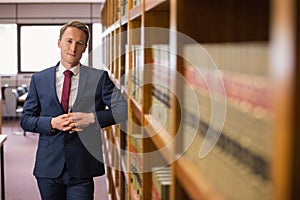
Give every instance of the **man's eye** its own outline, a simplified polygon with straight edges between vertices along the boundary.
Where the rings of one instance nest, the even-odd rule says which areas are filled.
[[[81,45],[85,45],[84,44],[83,42],[77,42],[77,44]]]
[[[72,40],[67,40],[68,43],[72,43]]]

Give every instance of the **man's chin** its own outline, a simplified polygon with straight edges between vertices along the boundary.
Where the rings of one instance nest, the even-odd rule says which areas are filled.
[[[79,61],[75,61],[73,60],[66,63],[69,63],[67,64],[73,67],[74,66],[78,65],[79,63]]]

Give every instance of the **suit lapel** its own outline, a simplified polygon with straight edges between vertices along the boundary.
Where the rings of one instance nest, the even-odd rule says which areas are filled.
[[[62,109],[63,109],[61,105],[60,101],[57,95],[56,86],[56,70],[58,66],[57,64],[56,66],[55,66],[50,70],[48,76],[50,77],[46,80],[49,80],[49,87],[50,85],[49,92],[50,95],[49,100],[52,96],[53,97],[55,101],[61,108]]]

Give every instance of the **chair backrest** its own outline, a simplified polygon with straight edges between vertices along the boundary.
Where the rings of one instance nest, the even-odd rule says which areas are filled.
[[[24,92],[28,92],[28,86],[26,84],[22,84],[21,87],[26,91]]]
[[[19,95],[20,96],[26,93],[26,89],[24,87],[20,86],[17,88],[17,91]]]
[[[23,106],[18,100],[18,99],[21,95],[19,93],[17,89],[12,89],[12,93],[14,94],[16,101],[16,110],[18,107],[22,107]]]
[[[5,90],[10,86],[7,84],[5,84],[1,86],[1,88],[2,100],[5,100]]]
[[[4,101],[3,102],[2,107],[3,105],[2,112],[3,116],[8,117],[15,117],[16,115],[16,113],[17,99],[15,95],[12,91],[11,88],[6,88],[5,91],[4,90],[6,100]]]

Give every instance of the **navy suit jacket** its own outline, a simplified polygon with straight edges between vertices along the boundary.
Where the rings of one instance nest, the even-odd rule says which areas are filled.
[[[96,123],[86,127],[83,131],[71,134],[57,130],[56,132],[51,131],[50,124],[51,118],[63,114],[64,112],[56,93],[56,66],[46,69],[33,75],[31,81],[27,98],[24,104],[23,111],[21,118],[21,127],[26,131],[39,133],[39,138],[34,171],[34,176],[42,178],[57,178],[61,173],[65,166],[71,177],[78,178],[88,178],[105,174],[104,162],[102,152],[102,145],[100,133],[100,129],[126,120],[127,118],[127,103],[123,96],[110,79],[107,72],[102,70],[98,70],[81,65],[79,77],[78,92],[74,105],[72,107],[72,112],[93,112],[97,118]]]

